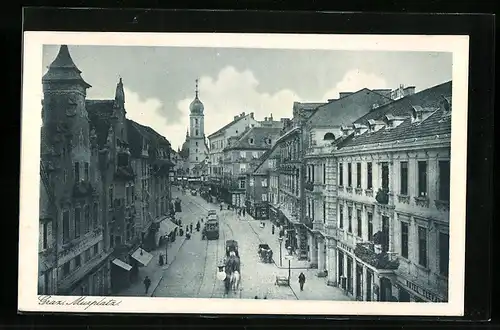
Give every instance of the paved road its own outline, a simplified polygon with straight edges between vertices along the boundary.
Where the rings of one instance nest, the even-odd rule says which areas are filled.
[[[154,295],[164,297],[209,298],[223,298],[223,283],[216,278],[217,265],[223,257],[225,241],[231,239],[238,241],[241,261],[241,286],[239,291],[230,293],[229,298],[241,298],[252,299],[256,296],[269,299],[297,299],[293,291],[288,287],[279,287],[275,285],[275,278],[277,274],[287,275],[287,270],[278,270],[274,264],[266,264],[261,262],[256,251],[260,241],[246,220],[239,220],[235,212],[226,210],[220,211],[216,205],[209,204],[198,196],[181,196],[183,200],[183,207],[188,207],[194,220],[206,215],[207,209],[217,209],[220,220],[220,235],[219,240],[201,240],[200,232],[195,232],[192,238],[183,245],[175,260],[165,274]],[[187,222],[183,218],[183,224]]]

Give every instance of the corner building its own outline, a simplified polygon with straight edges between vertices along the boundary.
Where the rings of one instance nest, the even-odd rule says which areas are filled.
[[[353,126],[343,127],[343,136],[335,143],[336,149],[333,153],[338,165],[337,187],[338,191],[337,248],[337,272],[339,285],[358,300],[369,301],[448,302],[449,237],[450,155],[451,127],[451,81],[400,99],[371,111],[354,122]]]

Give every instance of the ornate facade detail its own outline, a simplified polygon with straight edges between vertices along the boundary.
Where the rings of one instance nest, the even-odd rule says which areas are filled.
[[[426,197],[414,197],[415,202],[417,206],[421,207],[425,207],[428,208],[429,206],[429,199]]]
[[[353,188],[351,187],[346,187],[346,192],[348,193],[352,193],[353,192]]]
[[[363,189],[359,187],[358,187],[356,188],[355,189],[355,193],[358,195],[362,195]]]
[[[435,200],[435,204],[437,209],[441,211],[449,211],[450,205],[449,206],[449,201],[445,201]]]
[[[365,195],[371,197],[373,197],[373,190],[371,189],[366,189],[365,191]]]
[[[398,195],[398,202],[401,203],[409,204],[410,198],[409,196],[405,195]]]

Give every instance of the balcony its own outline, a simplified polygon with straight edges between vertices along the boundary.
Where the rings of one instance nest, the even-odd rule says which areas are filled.
[[[312,192],[314,189],[314,184],[312,182],[308,181],[304,183],[304,189]]]
[[[136,177],[135,176],[133,169],[130,165],[125,165],[127,166],[121,166],[117,168],[114,174],[114,178],[117,180],[123,180],[127,181],[132,180]]]
[[[73,189],[73,197],[75,198],[91,196],[92,194],[96,192],[96,191],[88,180],[84,180],[82,179],[74,184]]]
[[[410,197],[406,195],[398,195],[398,202],[400,203],[409,204],[410,200]]]
[[[362,195],[363,189],[361,187],[357,187],[356,189],[355,187],[355,193],[358,195]]]
[[[395,254],[379,251],[378,253],[379,248],[369,241],[365,243],[357,243],[355,248],[354,253],[358,258],[377,269],[394,270],[398,269],[399,265],[399,260]]]
[[[416,205],[420,207],[423,207],[428,208],[429,206],[429,199],[426,197],[414,197]]]
[[[365,195],[369,197],[373,197],[373,191],[370,187],[370,189],[366,189],[365,191]]]
[[[449,201],[435,200],[435,205],[437,209],[444,212],[449,211],[450,206]]]
[[[380,188],[377,193],[375,198],[378,204],[387,205],[389,202],[389,190],[386,188]]]
[[[353,191],[353,187],[349,186],[347,188],[346,186],[346,191],[347,193],[351,193],[351,195]]]

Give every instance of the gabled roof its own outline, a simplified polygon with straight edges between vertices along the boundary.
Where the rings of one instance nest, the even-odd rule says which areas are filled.
[[[452,89],[452,84],[450,80],[449,82],[436,86],[393,102],[381,108],[374,110],[356,122],[378,122],[388,114],[397,117],[405,117],[404,121],[395,128],[382,128],[375,132],[367,132],[355,137],[352,135],[348,136],[343,142],[339,144],[339,149],[347,147],[378,144],[378,143],[395,142],[401,140],[444,135],[451,133],[451,121],[445,116],[445,110],[439,106],[444,96],[451,97]],[[436,110],[425,120],[413,124],[410,115],[413,110],[413,105],[418,105],[422,107],[431,107]]]
[[[223,132],[234,124],[238,122],[247,116],[239,116],[239,117],[235,119],[221,128],[215,132],[209,135],[208,138],[210,138]]]
[[[365,88],[360,90],[349,95],[318,107],[314,114],[308,119],[308,125],[315,126],[331,126],[350,125],[360,117],[371,111],[373,104],[385,104],[393,101],[389,98]]]
[[[252,127],[246,131],[239,137],[235,143],[227,147],[223,150],[257,150],[270,149],[274,141],[279,137],[281,130],[279,127]],[[266,143],[266,138],[271,138],[271,144]],[[253,139],[253,144],[249,143],[251,138]]]

